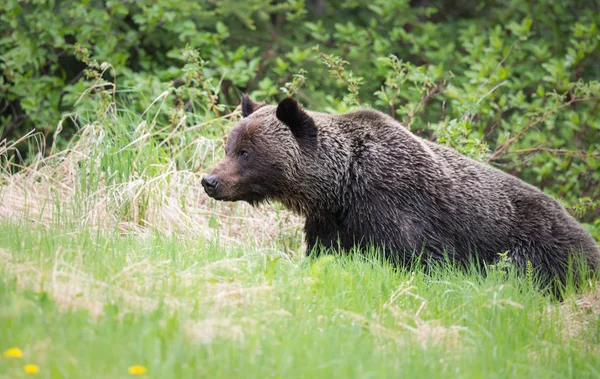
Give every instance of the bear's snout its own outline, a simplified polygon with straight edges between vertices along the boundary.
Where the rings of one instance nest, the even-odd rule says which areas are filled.
[[[217,187],[219,183],[217,177],[214,175],[209,175],[204,177],[201,181],[202,186],[203,186],[205,191],[210,197],[214,197]]]

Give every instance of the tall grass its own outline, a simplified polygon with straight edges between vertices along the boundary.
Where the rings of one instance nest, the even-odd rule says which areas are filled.
[[[234,112],[223,117],[210,119],[195,125],[185,125],[185,115],[174,125],[160,126],[156,120],[160,113],[168,112],[155,104],[167,95],[163,94],[146,110],[140,114],[113,106],[114,111],[103,114],[99,119],[86,121],[66,149],[49,155],[33,154],[32,163],[19,162],[14,152],[22,140],[0,145],[1,180],[0,197],[0,220],[26,220],[44,225],[63,227],[68,224],[84,228],[99,228],[137,234],[153,231],[191,237],[213,237],[219,234],[224,242],[233,242],[246,238],[263,241],[270,241],[290,234],[296,236],[299,220],[290,214],[277,208],[263,208],[259,210],[240,204],[226,204],[209,201],[200,184],[200,180],[207,170],[222,153],[221,143],[222,137],[206,137],[213,134],[215,129],[229,129],[239,116],[239,112]],[[39,135],[28,135],[30,146],[45,146]],[[299,244],[292,244],[289,251],[296,251]],[[248,221],[254,224],[251,233],[247,228]]]
[[[486,276],[450,268],[439,268],[431,272],[399,270],[373,258],[358,256],[342,257],[326,256],[314,262],[249,245],[224,248],[204,239],[183,239],[156,234],[143,240],[133,236],[116,237],[114,232],[85,233],[3,223],[0,230],[0,310],[0,339],[3,348],[20,347],[26,356],[21,360],[0,359],[0,375],[20,377],[24,363],[36,363],[47,377],[124,377],[130,365],[146,366],[149,376],[158,378],[237,377],[541,377],[597,377],[600,369],[599,297],[595,288],[583,296],[569,297],[561,304],[537,291],[513,271],[493,270]]]
[[[220,135],[231,127],[239,113],[187,125],[184,116],[163,127],[156,120],[167,95],[163,94],[144,113],[111,104],[110,110],[85,122],[66,149],[36,155],[27,163],[12,155],[19,140],[0,146],[0,349],[21,348],[23,358],[0,358],[0,377],[25,377],[24,364],[38,364],[42,377],[107,378],[126,377],[131,365],[145,366],[148,376],[159,378],[238,377],[429,377],[535,377],[580,378],[600,376],[600,293],[595,282],[588,282],[581,293],[568,293],[561,304],[539,292],[528,277],[516,275],[510,265],[496,265],[485,275],[444,265],[428,272],[393,267],[369,255],[325,256],[317,260],[302,258],[300,220],[274,204],[257,208],[209,201],[200,186],[200,178],[220,155]],[[39,136],[31,135],[36,147],[46,145]]]

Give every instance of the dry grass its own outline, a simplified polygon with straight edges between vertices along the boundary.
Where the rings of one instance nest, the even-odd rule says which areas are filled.
[[[460,343],[461,332],[467,331],[465,327],[455,325],[443,326],[438,319],[425,321],[420,317],[427,304],[427,300],[413,292],[414,272],[409,280],[401,284],[384,305],[384,309],[390,312],[394,321],[394,328],[390,328],[375,320],[353,312],[342,310],[337,310],[348,317],[354,322],[359,324],[379,338],[391,340],[401,347],[410,347],[417,343],[424,349],[434,346],[441,346],[456,353]],[[421,304],[414,313],[395,304],[400,298],[409,297],[418,300]]]
[[[99,168],[105,136],[101,125],[91,124],[84,127],[66,150],[46,157],[37,156],[34,163],[26,166],[15,164],[14,157],[9,158],[18,144],[26,140],[41,147],[44,143],[34,134],[9,144],[5,140],[0,146],[0,222],[25,222],[33,227],[50,227],[67,222],[82,230],[113,230],[142,239],[157,231],[166,236],[175,235],[179,238],[217,240],[221,246],[251,244],[281,249],[281,245],[275,241],[278,236],[296,234],[301,219],[285,211],[276,210],[270,205],[254,208],[246,204],[219,203],[209,199],[199,182],[216,156],[217,141],[200,137],[193,142],[193,161],[186,166],[200,169],[182,170],[169,163],[161,167],[153,166],[153,175],[147,174],[141,161],[131,181],[111,185]],[[68,253],[57,249],[54,256],[43,259],[52,262],[52,268],[42,267],[40,261],[33,262],[14,256],[12,251],[0,249],[0,270],[15,277],[18,290],[32,290],[49,297],[56,305],[58,311],[87,310],[94,321],[103,315],[107,305],[118,302],[120,313],[156,310],[161,305],[179,311],[190,311],[195,304],[207,314],[199,321],[192,317],[184,327],[190,340],[207,344],[218,338],[244,343],[244,334],[255,329],[256,321],[250,317],[230,317],[234,313],[252,306],[260,306],[284,316],[288,312],[277,308],[278,301],[271,285],[248,285],[230,278],[248,266],[247,258],[222,259],[205,265],[194,265],[184,270],[176,269],[169,260],[155,261],[145,258],[130,263],[115,274],[100,279],[80,262],[84,252],[68,251],[69,259],[62,259]],[[139,136],[127,148],[149,148],[143,145],[149,135],[141,124],[136,132]],[[93,189],[82,190],[80,181],[91,173],[100,175],[91,182]],[[162,299],[156,298],[156,287],[177,288],[178,293],[165,293]],[[216,218],[219,228],[211,227],[211,217]],[[19,168],[16,173],[9,173],[10,166]]]
[[[206,344],[210,344],[216,339],[226,339],[241,343],[245,343],[244,335],[244,331],[253,330],[257,324],[255,320],[248,318],[243,318],[235,322],[230,318],[225,318],[220,317],[216,318],[210,318],[194,322],[189,322],[186,326],[186,333],[189,338],[196,342]]]
[[[8,166],[15,165],[8,157],[22,140],[10,144],[4,143],[0,149],[0,155],[7,163],[0,177],[0,221],[18,221],[23,220],[46,227],[59,220],[67,220],[89,228],[116,229],[123,233],[142,237],[151,231],[158,231],[168,236],[174,234],[184,237],[213,239],[218,231],[208,225],[213,215],[220,226],[218,232],[220,241],[226,243],[238,243],[242,241],[254,241],[264,246],[270,245],[275,236],[294,233],[300,226],[300,218],[285,211],[277,211],[270,205],[254,208],[244,203],[223,203],[210,200],[199,183],[207,170],[206,162],[212,162],[216,155],[217,141],[200,137],[194,143],[194,167],[202,167],[198,172],[177,169],[174,164],[153,167],[159,174],[150,176],[140,169],[129,182],[110,185],[102,173],[97,180],[97,188],[90,193],[81,190],[79,181],[91,171],[97,171],[105,137],[101,127],[93,123],[84,127],[68,149],[48,157],[38,156],[35,162],[13,174],[8,174]],[[129,148],[136,148],[135,143],[142,144],[144,139],[137,139]]]
[[[564,321],[563,336],[565,343],[569,343],[573,341],[585,341],[588,336],[584,334],[596,328],[600,319],[600,287],[597,287],[594,291],[590,291],[566,300],[558,306],[548,308],[549,313],[558,313],[560,319]],[[582,342],[587,347],[600,355],[600,346]]]
[[[88,311],[94,320],[104,313],[105,306],[117,300],[125,307],[121,311],[151,311],[157,309],[160,303],[174,310],[190,310],[195,302],[200,301],[204,310],[215,315],[227,313],[239,309],[259,305],[272,307],[278,303],[272,292],[274,287],[268,285],[244,286],[238,281],[232,281],[227,272],[235,271],[238,265],[246,263],[245,259],[226,259],[191,269],[180,271],[174,270],[170,261],[151,262],[146,259],[126,266],[117,274],[106,280],[98,280],[92,272],[86,272],[82,267],[65,262],[61,257],[60,249],[52,259],[53,265],[50,270],[32,262],[18,262],[9,251],[0,248],[0,271],[11,273],[16,280],[17,288],[21,290],[33,290],[39,293],[44,293],[55,302],[59,311],[83,309]],[[179,294],[168,293],[161,299],[155,298],[155,288],[169,287],[170,282],[176,282]],[[185,293],[194,293],[191,298]],[[213,270],[221,271],[218,275]]]
[[[98,280],[94,272],[86,271],[79,258],[84,252],[68,252],[69,260],[62,258],[68,255],[59,248],[53,257],[48,257],[52,263],[51,268],[41,266],[40,261],[27,261],[7,250],[0,248],[0,272],[10,273],[20,291],[31,290],[48,297],[55,305],[58,312],[86,310],[93,321],[97,321],[105,312],[107,305],[119,303],[119,318],[130,312],[150,312],[162,307],[189,315],[183,326],[186,335],[192,342],[209,345],[219,338],[241,345],[245,344],[247,335],[259,333],[266,328],[265,324],[259,324],[257,317],[269,313],[276,317],[289,317],[290,313],[280,308],[273,286],[265,284],[249,285],[232,278],[244,270],[249,263],[246,258],[227,258],[202,265],[194,265],[183,270],[175,268],[170,260],[152,261],[146,258],[123,267],[118,273],[108,276],[103,280]],[[177,292],[166,292],[161,297],[156,296],[156,288],[177,288]],[[246,313],[251,309],[259,310],[260,314],[254,315]],[[14,317],[18,317],[19,308],[13,308]],[[197,315],[193,309],[202,309],[202,314]],[[38,348],[31,347],[32,352]],[[45,361],[40,357],[39,362]]]

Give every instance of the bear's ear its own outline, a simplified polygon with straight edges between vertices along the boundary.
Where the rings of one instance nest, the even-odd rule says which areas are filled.
[[[242,107],[242,115],[243,117],[247,117],[260,108],[266,104],[264,103],[257,103],[252,100],[247,94],[243,94],[241,103]]]
[[[310,141],[316,141],[317,131],[314,121],[300,106],[295,99],[288,97],[281,101],[278,105],[276,112],[276,117],[282,122],[288,126],[297,140]]]

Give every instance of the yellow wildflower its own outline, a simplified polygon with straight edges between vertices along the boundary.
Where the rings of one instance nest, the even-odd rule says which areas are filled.
[[[26,373],[31,374],[37,374],[40,370],[39,366],[38,366],[34,364],[28,364],[23,367],[23,368]]]
[[[135,366],[130,366],[128,370],[129,374],[134,375],[141,375],[147,373],[147,368],[143,366],[137,365],[133,365]]]
[[[15,347],[7,349],[3,352],[3,356],[6,358],[22,358],[23,356],[23,352],[18,348],[13,348]]]

